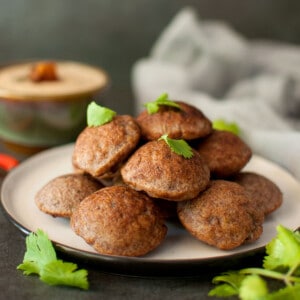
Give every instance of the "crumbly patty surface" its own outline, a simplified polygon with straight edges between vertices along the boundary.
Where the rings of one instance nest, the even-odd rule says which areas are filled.
[[[257,201],[257,205],[263,210],[265,215],[268,215],[280,207],[283,201],[283,195],[281,191],[277,185],[272,181],[264,176],[253,172],[241,172],[232,179],[243,186],[252,198],[253,198]]]
[[[154,140],[160,138],[163,134],[167,134],[171,138],[190,140],[206,136],[212,131],[212,125],[210,120],[198,109],[186,103],[174,101],[180,105],[181,109],[165,106],[161,106],[158,112],[153,114],[149,114],[146,109],[137,117],[137,121],[141,128],[142,136],[147,140]]]
[[[142,256],[159,246],[164,239],[167,232],[167,228],[153,200],[144,194],[125,186],[113,186],[104,188],[94,193],[83,200],[71,217],[71,225],[72,229],[97,251],[102,254],[125,256]]]
[[[91,127],[86,127],[79,135],[75,143],[72,160],[74,167],[82,170],[90,174],[95,177],[101,176],[112,171],[116,171],[113,169],[124,160],[134,149],[138,143],[140,138],[140,128],[133,117],[125,115],[117,116],[112,121],[101,126]]]
[[[214,130],[211,134],[199,142],[196,148],[203,157],[209,166],[212,175],[216,178],[225,178],[237,173],[246,165],[252,156],[252,151],[250,147],[239,137],[231,132],[218,130]]]
[[[221,180],[215,180],[210,183],[208,188],[196,198],[191,200],[178,203],[178,216],[181,222],[188,231],[194,236],[200,240],[208,244],[223,250],[228,250],[238,247],[249,239],[258,238],[259,226],[258,221],[250,203],[244,188],[238,184],[229,181]]]
[[[148,142],[134,152],[122,168],[121,173],[124,182],[135,189],[144,191],[151,197],[175,201],[182,201],[196,197],[202,190],[204,190],[209,182],[210,176],[209,168],[198,153],[193,149],[194,154],[192,158],[187,159],[173,152],[163,140],[157,140]]]
[[[50,181],[43,187],[39,190],[35,197],[35,202],[39,209],[44,212],[53,216],[58,217],[64,217],[69,218],[72,214],[74,210],[85,197],[98,190],[104,186],[99,182],[87,174],[66,174],[55,178]]]

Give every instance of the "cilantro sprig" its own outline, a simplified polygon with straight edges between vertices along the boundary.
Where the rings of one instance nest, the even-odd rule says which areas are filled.
[[[87,110],[87,124],[89,127],[96,126],[100,126],[105,124],[111,121],[116,114],[116,112],[110,109],[97,104],[97,103],[93,101],[88,105]]]
[[[182,156],[185,158],[190,158],[193,156],[193,152],[191,147],[190,146],[185,140],[181,139],[173,139],[169,138],[167,134],[160,136],[159,140],[164,140],[171,150],[177,154]]]
[[[237,271],[227,272],[213,278],[213,283],[218,285],[209,292],[209,296],[225,297],[232,296],[238,296],[243,300],[256,300],[295,299],[300,299],[300,235],[299,231],[292,231],[279,224],[277,228],[277,236],[270,242],[266,246],[266,255],[264,259],[262,268],[248,268]],[[273,291],[269,291],[265,278],[281,281],[283,285],[281,289]]]
[[[164,105],[165,106],[170,106],[175,108],[180,109],[180,105],[177,103],[169,99],[169,97],[167,93],[163,93],[163,94],[159,96],[156,100],[149,102],[145,103],[145,105],[149,114],[153,114],[158,112],[160,106]]]
[[[23,263],[17,266],[17,270],[22,270],[24,275],[29,275],[34,274],[39,275],[42,281],[50,285],[64,285],[71,286],[87,290],[89,286],[87,278],[87,270],[83,269],[77,270],[77,264],[62,261],[57,259],[56,253],[54,248],[46,233],[39,229],[35,233],[33,232],[26,237],[26,251],[24,256]]]
[[[212,125],[214,129],[218,130],[222,130],[231,132],[236,135],[239,135],[240,133],[240,129],[237,123],[233,122],[229,122],[223,119],[217,119],[215,120],[214,120]]]

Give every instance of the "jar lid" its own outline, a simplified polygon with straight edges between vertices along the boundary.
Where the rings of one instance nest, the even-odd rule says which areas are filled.
[[[57,80],[43,81],[33,81],[30,76],[32,68],[38,62],[29,62],[14,64],[0,68],[0,97],[15,100],[42,100],[53,99],[57,100],[84,96],[98,92],[107,87],[109,79],[107,73],[100,68],[81,63],[70,61],[55,61],[57,76]]]

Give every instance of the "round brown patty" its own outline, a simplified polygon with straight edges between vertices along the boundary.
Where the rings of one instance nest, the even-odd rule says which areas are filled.
[[[71,217],[71,225],[72,229],[97,251],[102,254],[126,256],[139,256],[144,255],[157,247],[164,239],[167,232],[167,228],[153,201],[147,196],[128,187],[122,186],[113,186],[104,188],[94,193],[83,200]]]
[[[169,138],[190,140],[206,136],[212,131],[212,125],[210,120],[198,109],[186,103],[174,101],[180,105],[180,109],[168,106],[160,106],[158,113],[150,114],[145,110],[137,117],[137,121],[140,126],[143,138],[147,140],[154,140],[160,138],[164,134],[168,134]]]
[[[228,250],[238,247],[249,239],[258,238],[258,224],[255,219],[256,215],[252,208],[245,190],[242,186],[233,182],[221,180],[215,180],[210,183],[209,187],[196,198],[188,201],[178,203],[178,216],[181,222],[188,231],[194,236],[200,240],[208,244],[224,250]]]
[[[209,167],[212,175],[216,178],[225,178],[237,173],[246,165],[252,156],[252,152],[249,146],[239,137],[231,132],[218,130],[214,130],[209,136],[200,141],[196,148],[205,160]]]
[[[124,182],[135,189],[144,191],[151,197],[175,201],[180,201],[190,199],[195,197],[203,190],[204,190],[209,182],[210,175],[208,167],[197,152],[193,150],[194,156],[188,159],[173,152],[164,140],[157,140],[148,142],[134,152],[122,168],[121,173]]]
[[[249,194],[249,196],[257,201],[257,205],[262,209],[265,215],[268,215],[280,207],[283,201],[283,196],[281,191],[277,185],[269,179],[262,175],[251,172],[241,172],[234,177],[233,180],[243,186]]]
[[[74,166],[75,167],[88,173],[95,177],[101,176],[110,172],[114,173],[115,169],[134,149],[138,143],[140,138],[140,129],[134,118],[126,115],[116,116],[112,121],[101,126],[91,127],[86,127],[79,135],[76,141],[73,153],[72,161]]]
[[[74,210],[85,197],[89,195],[103,187],[103,185],[99,182],[87,174],[66,174],[53,179],[49,182],[43,187],[38,192],[35,197],[35,202],[39,209],[44,212],[53,216],[58,217],[70,217]]]

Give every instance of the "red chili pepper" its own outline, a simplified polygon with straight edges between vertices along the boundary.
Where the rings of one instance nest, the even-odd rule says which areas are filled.
[[[8,171],[19,164],[18,160],[13,157],[6,154],[0,153],[0,167],[5,170]]]

